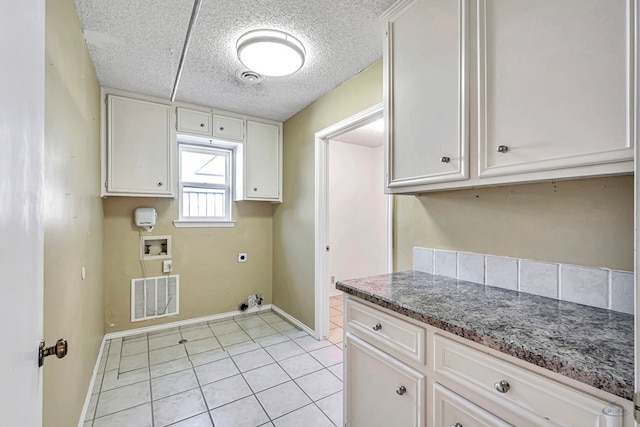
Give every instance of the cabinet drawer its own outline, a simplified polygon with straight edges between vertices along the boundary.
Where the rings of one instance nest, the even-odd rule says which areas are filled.
[[[347,328],[351,328],[358,335],[391,353],[420,363],[425,365],[425,329],[375,309],[348,299],[346,306],[346,316]]]
[[[201,135],[212,136],[212,116],[210,113],[185,109],[183,108],[177,108],[177,131]]]
[[[441,385],[436,383],[433,388],[434,410],[433,408],[434,426],[450,426],[455,427],[459,425],[466,427],[510,427],[511,425],[451,391]]]
[[[483,402],[492,402],[499,406],[499,410],[492,410],[496,416],[510,420],[509,414],[517,414],[520,420],[539,420],[531,422],[522,421],[522,425],[603,426],[609,425],[603,411],[611,403],[600,400],[509,363],[435,334],[433,346],[435,354],[434,365],[437,381],[447,385],[472,400],[476,397]],[[501,381],[505,381],[502,387],[502,392],[497,390]],[[505,414],[498,413],[504,409]]]
[[[213,135],[225,139],[244,140],[244,121],[243,119],[214,115],[213,118]]]

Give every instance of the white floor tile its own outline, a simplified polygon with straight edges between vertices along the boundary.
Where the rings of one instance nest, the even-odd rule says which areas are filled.
[[[241,332],[242,328],[233,320],[225,320],[227,321],[211,322],[209,324],[210,328],[216,336],[221,335],[228,334],[236,332]]]
[[[316,403],[318,406],[329,418],[336,426],[343,426],[343,392],[341,391],[318,401]]]
[[[258,315],[259,317],[269,324],[281,322],[284,320],[279,316],[272,312],[268,312],[266,313],[262,313]]]
[[[283,334],[278,333],[276,334],[260,338],[256,338],[255,341],[259,343],[261,346],[266,347],[290,340],[291,339],[287,336]]]
[[[269,365],[244,373],[244,377],[255,394],[256,393],[274,386],[290,381],[291,379],[281,367],[274,363],[274,364]]]
[[[343,386],[342,382],[326,369],[321,370],[296,379],[295,381],[310,398],[314,401],[324,398],[341,390]]]
[[[305,351],[293,341],[287,341],[282,343],[273,345],[265,348],[266,350],[274,359],[278,361],[301,354],[305,353]]]
[[[228,353],[222,349],[213,350],[188,356],[194,367],[220,360],[229,357]]]
[[[99,392],[101,388],[102,382],[104,375],[104,371],[96,374],[96,378],[95,378],[93,387],[92,391],[92,395],[93,394],[99,393]]]
[[[152,427],[151,403],[146,404],[128,409],[94,420],[93,427],[122,427],[126,426],[147,427]]]
[[[292,381],[277,386],[256,394],[256,395],[271,419],[274,419],[307,405],[311,402],[302,390]]]
[[[154,400],[153,405],[154,425],[157,427],[166,426],[176,422],[192,417],[201,413],[206,412],[206,405],[202,396],[200,389],[191,390],[158,400]]]
[[[149,365],[149,357],[147,352],[139,354],[123,357],[120,360],[119,369],[118,367],[120,373],[128,372],[148,367]]]
[[[213,409],[243,398],[252,394],[251,390],[244,379],[241,375],[237,375],[207,385],[202,387],[202,389],[208,408]]]
[[[287,322],[283,320],[279,320],[281,321],[275,321],[269,324],[272,327],[279,332],[283,333],[289,331],[294,330],[298,330],[294,326]]]
[[[293,330],[286,331],[283,333],[292,339],[295,339],[307,336],[309,336],[310,335],[306,332],[302,330],[297,329],[293,329]]]
[[[200,353],[217,349],[221,347],[221,346],[217,339],[212,336],[211,337],[188,342],[185,344],[186,350],[189,355],[194,355]]]
[[[151,381],[152,395],[154,401],[166,397],[192,389],[199,387],[195,374],[192,368],[156,378]]]
[[[143,368],[127,372],[119,373],[118,370],[106,371],[104,375],[101,391],[106,391],[143,381],[149,381],[149,370],[147,366]]]
[[[193,328],[181,330],[181,334],[183,338],[189,341],[194,341],[206,338],[212,338],[214,335],[210,328],[206,325],[203,327]]]
[[[297,378],[322,369],[325,368],[321,364],[312,357],[306,353],[286,359],[279,362],[280,366],[293,378]]]
[[[225,347],[226,352],[231,356],[259,349],[262,347],[258,343],[252,342],[245,342],[238,344],[234,345]]]
[[[343,382],[343,373],[344,367],[343,363],[339,363],[328,368],[327,369],[331,372],[339,379]]]
[[[182,338],[178,330],[176,332],[155,336],[150,335],[149,340],[149,350],[156,350],[161,348],[174,346],[179,344],[179,342]]]
[[[268,325],[258,327],[249,329],[245,331],[252,339],[256,340],[256,339],[265,337],[277,334],[280,334],[275,329]]]
[[[229,357],[218,361],[196,367],[195,369],[200,385],[205,385],[240,373],[233,362]]]
[[[257,315],[252,315],[244,318],[238,318],[234,319],[238,325],[245,330],[258,327],[265,326],[268,324]]]
[[[148,382],[143,382],[100,393],[96,411],[96,418],[101,417],[150,402],[150,386]]]
[[[334,427],[333,423],[314,405],[309,405],[274,420],[275,427],[298,427],[302,426],[307,427]]]
[[[334,345],[317,350],[308,353],[326,367],[329,367],[342,362],[343,360],[343,353],[341,349]]]
[[[167,328],[152,332],[148,332],[148,338],[155,337],[174,334],[179,332],[179,327],[173,327],[171,328]]]
[[[323,348],[333,344],[327,340],[318,340],[311,336],[307,335],[307,336],[300,338],[294,340],[298,345],[308,352],[322,348]]]
[[[179,359],[187,356],[186,350],[184,345],[181,344],[170,347],[167,347],[155,350],[149,352],[149,362],[152,366],[160,363],[164,363],[173,360]]]
[[[254,396],[250,396],[243,399],[215,409],[210,412],[216,427],[254,427],[259,426],[270,420]]]
[[[208,412],[192,417],[171,425],[171,427],[212,427],[212,423]]]
[[[251,341],[251,338],[243,331],[234,332],[227,334],[219,335],[215,334],[222,346],[230,346],[236,344],[242,343],[247,341]]]
[[[241,372],[245,372],[256,368],[274,363],[274,359],[263,349],[259,349],[253,351],[236,355],[232,357]]]
[[[179,359],[178,359],[167,362],[154,365],[150,366],[151,378],[155,378],[161,376],[169,374],[187,369],[191,369],[192,365],[188,357],[184,357]]]
[[[146,334],[144,338],[140,338],[133,340],[127,340],[123,342],[121,353],[122,356],[128,356],[141,353],[146,353],[148,350],[148,344]]]

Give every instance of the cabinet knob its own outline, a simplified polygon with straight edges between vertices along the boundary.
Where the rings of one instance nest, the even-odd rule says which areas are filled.
[[[449,163],[450,162],[450,158],[445,156],[441,158],[441,162],[445,163]]]
[[[162,182],[158,182],[157,186],[160,187],[164,184]]]
[[[453,424],[449,427],[462,427],[464,426],[460,423],[456,423],[454,424]]]
[[[510,385],[506,380],[502,380],[500,381],[495,383],[494,386],[494,387],[498,392],[503,393],[507,393],[510,389]]]
[[[505,153],[508,152],[509,148],[507,147],[509,146],[501,145],[497,147],[497,152],[501,153]]]
[[[400,386],[396,388],[396,393],[401,396],[405,394],[406,392],[407,391],[405,386]]]
[[[224,127],[220,127],[219,129],[220,131],[224,131]]]
[[[257,190],[257,188],[253,188],[253,191],[256,192]]]
[[[201,127],[205,127],[205,124],[203,123],[200,124]]]
[[[379,323],[378,323],[374,325],[373,324],[372,328],[374,331],[378,331],[382,329],[382,325]]]

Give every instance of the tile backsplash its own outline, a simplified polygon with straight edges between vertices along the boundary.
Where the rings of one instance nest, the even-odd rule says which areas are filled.
[[[634,276],[632,272],[617,271],[603,268],[595,268],[514,258],[418,247],[413,248],[413,270],[421,271],[462,280],[534,294],[556,299],[633,314],[634,306]]]

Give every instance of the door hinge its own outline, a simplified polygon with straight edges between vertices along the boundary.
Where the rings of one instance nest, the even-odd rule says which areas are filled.
[[[636,422],[636,423],[640,423],[640,392],[636,392],[635,394],[634,392],[634,418]]]

